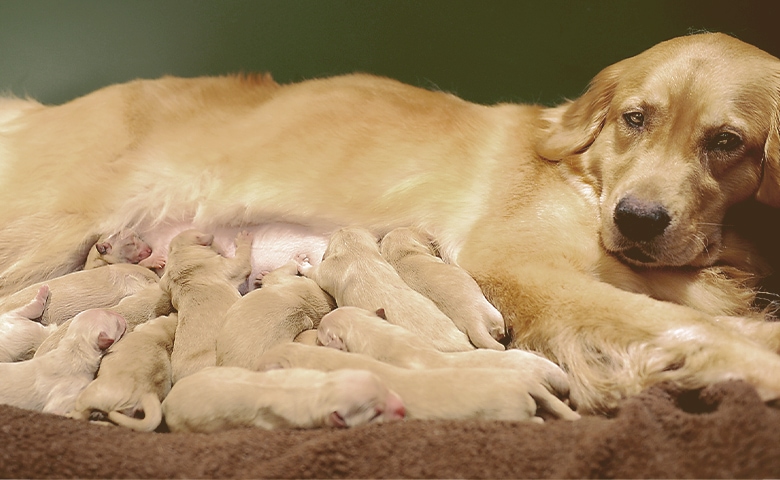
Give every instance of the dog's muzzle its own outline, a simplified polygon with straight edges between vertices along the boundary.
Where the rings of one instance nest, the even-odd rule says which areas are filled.
[[[671,222],[671,218],[665,208],[661,204],[644,202],[628,195],[620,200],[614,210],[613,217],[614,224],[627,243],[634,245],[620,252],[620,255],[634,263],[645,264],[657,263],[657,259],[648,254],[642,246],[646,246],[655,239],[663,234]]]

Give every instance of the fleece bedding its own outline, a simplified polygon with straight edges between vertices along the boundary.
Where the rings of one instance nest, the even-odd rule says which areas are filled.
[[[411,420],[346,429],[284,430],[237,429],[214,434],[142,433],[0,405],[0,476],[6,478],[780,478],[780,409],[763,404],[752,387],[741,381],[723,382],[698,391],[679,391],[668,385],[658,385],[625,400],[613,417],[586,416],[577,422],[552,421],[542,424],[478,420],[460,421],[431,421]]]

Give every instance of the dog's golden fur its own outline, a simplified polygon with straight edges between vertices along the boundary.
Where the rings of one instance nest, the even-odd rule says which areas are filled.
[[[780,397],[779,357],[776,352],[777,325],[749,319],[751,294],[740,281],[725,275],[725,267],[755,273],[748,250],[720,234],[726,207],[751,197],[780,206],[780,60],[722,34],[701,34],[671,40],[601,71],[581,98],[555,108],[506,104],[482,107],[441,92],[431,92],[369,75],[352,75],[279,86],[268,78],[159,79],[112,86],[55,108],[15,99],[0,101],[0,283],[0,296],[79,267],[99,234],[133,227],[142,236],[166,221],[187,222],[200,229],[221,225],[239,226],[278,221],[300,223],[324,234],[346,224],[366,227],[379,236],[398,226],[422,227],[435,237],[445,258],[467,269],[514,331],[512,345],[541,351],[570,372],[573,400],[584,410],[609,410],[619,398],[666,379],[692,389],[725,378],[745,378],[768,400]],[[626,195],[645,212],[662,210],[669,226],[652,240],[628,241],[614,224],[615,208]],[[718,319],[722,315],[746,316],[739,320]]]

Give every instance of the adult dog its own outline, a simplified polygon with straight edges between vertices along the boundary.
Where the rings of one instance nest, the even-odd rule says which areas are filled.
[[[1,294],[79,268],[99,234],[133,228],[155,248],[155,230],[179,221],[200,229],[286,222],[304,225],[316,236],[346,225],[361,225],[380,235],[402,225],[425,229],[437,240],[442,257],[467,269],[513,330],[512,345],[540,351],[570,372],[573,400],[582,411],[608,410],[620,398],[664,379],[692,389],[727,378],[747,379],[766,401],[780,398],[780,324],[749,317],[750,291],[721,273],[718,261],[752,272],[748,252],[721,231],[722,218],[728,206],[752,197],[780,206],[780,60],[762,51],[723,34],[699,34],[668,41],[601,71],[581,98],[550,109],[527,105],[478,106],[442,92],[431,92],[369,75],[352,75],[279,86],[266,76],[138,81],[109,87],[58,107],[11,99],[0,102],[0,254]]]

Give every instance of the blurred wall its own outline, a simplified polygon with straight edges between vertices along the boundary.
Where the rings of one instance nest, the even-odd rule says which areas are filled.
[[[677,0],[636,1],[632,0],[491,0],[471,1],[447,0],[0,0],[0,92],[33,97],[47,103],[60,103],[110,83],[165,75],[194,76],[246,71],[270,71],[280,83],[359,70],[389,76],[418,85],[450,91],[476,102],[520,101],[553,104],[566,97],[578,96],[598,70],[620,59],[634,55],[660,41],[701,29],[728,32],[780,57],[780,31],[765,1]]]

